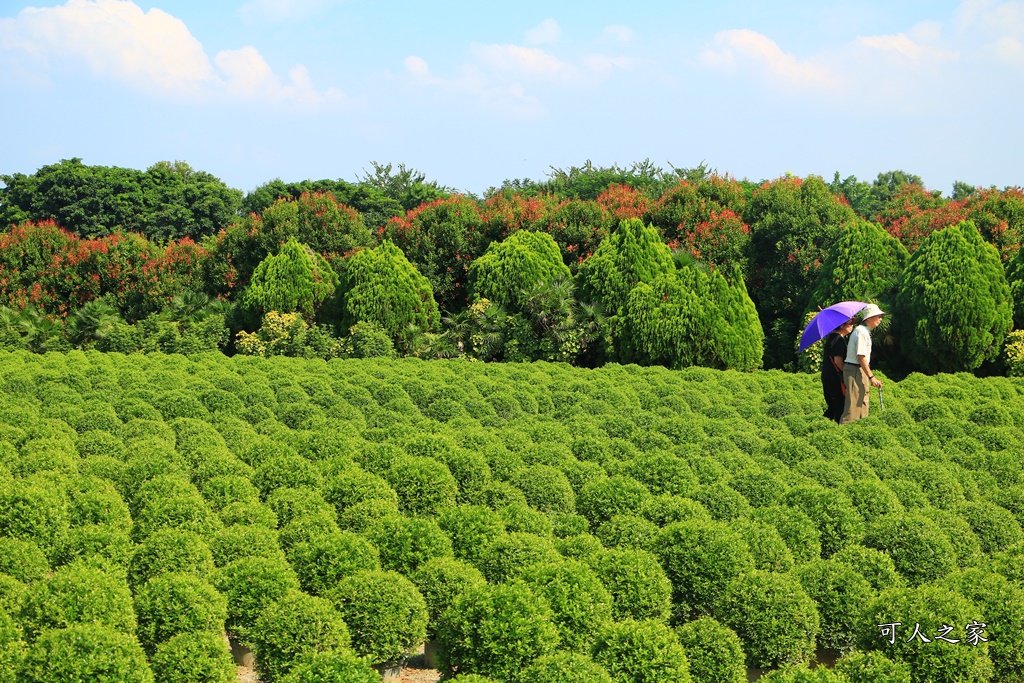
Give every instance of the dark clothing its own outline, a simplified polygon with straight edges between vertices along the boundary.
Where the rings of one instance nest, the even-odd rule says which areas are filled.
[[[821,377],[824,395],[827,406],[824,416],[838,423],[843,414],[845,405],[845,395],[843,391],[843,385],[842,366],[838,370],[832,362],[832,357],[837,356],[845,360],[847,352],[847,340],[839,334],[834,332],[825,339],[825,349],[821,372]]]

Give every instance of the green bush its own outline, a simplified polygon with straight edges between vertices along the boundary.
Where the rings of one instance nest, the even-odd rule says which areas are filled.
[[[391,500],[381,499],[370,499],[348,507],[338,517],[339,526],[343,530],[358,533],[364,533],[380,517],[400,514],[397,503]]]
[[[653,550],[654,540],[659,530],[657,525],[647,519],[631,514],[619,514],[599,526],[595,533],[605,547],[614,548],[637,548],[645,550]]]
[[[613,617],[617,620],[634,619],[639,621],[652,619],[666,621],[670,614],[672,606],[672,584],[654,554],[639,549],[611,549],[595,553],[589,561],[596,573],[612,596]]]
[[[0,574],[6,574],[24,583],[32,583],[43,578],[49,570],[49,563],[46,557],[36,544],[30,541],[0,536]]]
[[[324,497],[336,510],[339,514],[356,504],[369,500],[381,499],[391,501],[398,505],[398,496],[385,479],[359,468],[347,469],[328,479],[324,486]]]
[[[66,538],[55,558],[57,564],[64,565],[79,561],[89,565],[107,569],[113,573],[126,577],[129,562],[132,556],[133,546],[127,531],[123,529],[103,524],[91,524],[70,529]]]
[[[292,547],[288,555],[291,564],[295,570],[303,590],[314,595],[326,595],[339,581],[360,571],[377,569],[381,566],[377,549],[367,540],[352,532],[339,531],[319,536]]]
[[[482,585],[486,582],[482,574],[474,566],[463,560],[452,558],[436,558],[423,564],[409,576],[425,600],[428,613],[427,636],[432,637],[436,631],[442,614],[458,596],[470,588]]]
[[[850,683],[875,683],[883,681],[887,683],[911,683],[910,667],[905,662],[889,660],[883,653],[876,651],[854,651],[837,660],[835,670],[846,677]]]
[[[1024,540],[1024,533],[1020,524],[1008,510],[991,502],[974,501],[962,503],[952,510],[966,520],[981,542],[982,551],[989,554],[1003,550]]]
[[[595,528],[616,514],[629,513],[642,509],[651,496],[645,486],[631,477],[619,475],[590,481],[581,488],[577,496],[576,506],[579,513],[590,520],[592,527]]]
[[[748,665],[762,668],[783,664],[807,661],[814,652],[819,629],[819,616],[814,602],[807,594],[796,579],[788,576],[754,570],[738,577],[729,584],[718,605],[716,615],[723,623],[735,631],[743,642]]]
[[[510,532],[521,532],[545,536],[552,536],[554,524],[551,517],[531,507],[525,503],[511,503],[498,510],[498,514],[504,523],[506,530]]]
[[[341,616],[329,600],[308,595],[297,590],[291,590],[263,610],[247,637],[253,651],[261,681],[272,683],[287,673],[296,657],[304,653],[318,651],[322,652],[341,647],[348,647],[350,643],[350,634]]]
[[[847,564],[865,578],[874,590],[879,591],[904,585],[904,580],[897,570],[892,558],[888,555],[876,549],[858,545],[845,548],[830,559]]]
[[[398,495],[400,510],[411,515],[433,515],[445,508],[455,506],[459,486],[447,466],[433,458],[407,456],[396,459],[386,473],[385,478]]]
[[[655,683],[663,681],[676,681],[680,683],[687,683],[692,680],[687,656],[675,633],[667,625],[655,620],[635,621],[631,619],[606,625],[594,646],[593,659],[606,668],[615,683]]]
[[[238,673],[229,648],[221,633],[205,633],[189,632],[177,635],[158,646],[151,659],[151,666],[156,680],[162,683],[234,683]]]
[[[54,681],[94,681],[106,683],[153,683],[154,679],[144,654],[134,637],[101,624],[77,624],[64,629],[55,629],[45,632],[28,651],[18,678],[19,683],[50,683]]]
[[[227,616],[226,627],[229,632],[243,636],[250,631],[263,609],[289,592],[300,589],[298,579],[290,566],[283,558],[248,557],[237,560],[214,572],[210,577],[213,584],[227,599]]]
[[[123,581],[101,570],[77,564],[62,568],[31,586],[23,598],[21,613],[21,623],[24,629],[26,640],[33,641],[45,630],[63,628],[76,624],[100,624],[124,633],[134,635],[136,628],[136,618],[133,611],[131,593]]]
[[[25,644],[22,639],[22,632],[15,620],[10,617],[4,609],[0,601],[0,681],[7,683],[13,683],[16,679],[17,672],[21,666],[25,651]]]
[[[535,595],[523,583],[478,586],[468,589],[442,615],[436,636],[439,647],[439,668],[445,677],[452,677],[457,670],[461,674],[476,673],[506,681],[519,681],[521,672],[537,658],[552,653],[558,645],[557,629],[551,621],[551,612],[546,602]]]
[[[767,571],[782,572],[788,572],[794,566],[794,558],[778,530],[774,526],[758,520],[745,518],[733,522],[731,526],[738,531],[746,542],[753,558],[755,568]]]
[[[281,488],[298,489],[306,488],[315,490],[320,488],[322,478],[314,463],[297,455],[276,455],[268,458],[259,463],[252,478],[263,497],[267,498],[274,491]]]
[[[882,551],[891,557],[896,568],[911,586],[915,586],[940,578],[957,568],[956,554],[953,546],[937,524],[923,515],[912,513],[900,516],[891,516],[881,519],[870,526],[864,540],[866,546]]]
[[[19,613],[22,601],[27,590],[25,584],[6,574],[0,574],[0,612],[5,612],[11,615],[15,615]]]
[[[133,604],[138,622],[138,638],[144,649],[151,655],[158,645],[179,634],[201,632],[222,635],[227,614],[227,599],[204,579],[193,575],[170,572],[150,579],[138,590]]]
[[[398,515],[391,515],[379,519],[363,533],[376,547],[379,553],[381,567],[407,575],[430,559],[453,556],[451,541],[433,519],[409,518]]]
[[[542,512],[559,512],[564,513],[575,512],[576,508],[575,497],[572,486],[564,474],[558,469],[550,465],[536,464],[519,471],[514,484],[522,491],[528,504],[532,507]]]
[[[730,582],[742,573],[753,568],[753,560],[743,537],[723,523],[692,521],[675,523],[663,528],[656,541],[655,550],[673,587],[674,599],[682,613],[710,613]]]
[[[676,632],[687,656],[691,677],[696,681],[714,681],[722,683],[743,683],[747,680],[746,673],[745,657],[740,639],[732,630],[710,617],[702,617],[696,620],[676,626]]]
[[[238,502],[230,503],[219,512],[219,517],[224,527],[230,527],[238,525],[259,527],[271,530],[276,530],[278,526],[278,518],[270,507],[254,501],[246,502]]]
[[[521,679],[533,683],[612,683],[612,679],[607,670],[585,655],[567,652],[558,652],[553,654],[540,657],[533,662],[522,674]],[[463,677],[456,677],[456,681],[464,680]]]
[[[806,664],[790,664],[769,672],[760,679],[767,683],[848,683],[845,676],[824,666],[817,666],[812,669]]]
[[[135,548],[129,564],[129,581],[136,588],[151,578],[168,571],[189,573],[202,577],[210,576],[215,567],[212,554],[206,542],[197,534],[177,529],[165,529],[156,532]]]
[[[41,481],[23,479],[16,481],[0,481],[0,535],[33,542],[48,556],[55,554],[68,530],[70,522],[68,499],[63,489],[46,485]]]
[[[207,539],[211,538],[222,526],[221,521],[209,507],[199,494],[173,495],[148,502],[133,519],[132,538],[138,542],[144,542],[146,538],[160,530],[171,529],[193,532]]]
[[[552,540],[548,537],[521,532],[511,532],[495,538],[486,548],[478,561],[477,566],[488,580],[495,583],[503,582],[516,578],[528,567],[537,563],[558,561],[559,557]]]
[[[342,615],[352,637],[352,647],[359,655],[367,657],[373,664],[400,661],[412,654],[425,638],[428,619],[427,604],[413,583],[403,576],[395,572],[375,570],[357,572],[340,580],[328,595]]]
[[[820,619],[820,630],[818,636],[818,645],[823,648],[847,651],[854,643],[860,612],[865,604],[874,596],[874,591],[868,581],[847,564],[833,560],[822,560],[818,559],[805,564],[797,568],[794,573],[806,592],[816,604]]]
[[[792,554],[794,561],[798,564],[821,556],[820,532],[810,517],[796,508],[772,505],[767,507],[757,509],[752,514],[751,518],[773,525],[778,531]]]
[[[307,652],[294,659],[290,671],[280,679],[281,683],[378,683],[382,677],[366,661],[347,648],[337,648],[332,650]]]
[[[858,543],[863,533],[863,525],[859,515],[845,494],[840,491],[813,485],[798,485],[790,489],[783,497],[785,503],[806,513],[815,523],[821,536],[821,556],[827,558],[849,545]]]
[[[289,524],[293,519],[311,514],[322,515],[326,517],[334,516],[335,511],[329,502],[317,490],[306,488],[295,488],[285,487],[274,490],[267,498],[266,502],[277,517],[279,526],[283,527]]]
[[[237,559],[254,556],[267,557],[275,557],[281,555],[281,551],[278,541],[276,530],[261,526],[235,525],[223,529],[214,536],[209,545],[216,566],[221,567]]]
[[[556,563],[535,565],[526,569],[522,578],[536,594],[547,600],[552,612],[552,620],[558,629],[561,645],[570,651],[581,652],[589,651],[600,629],[612,619],[612,596],[592,569],[580,562],[568,560]]]

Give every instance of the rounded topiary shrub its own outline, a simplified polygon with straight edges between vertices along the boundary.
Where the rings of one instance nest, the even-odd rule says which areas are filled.
[[[382,568],[408,575],[426,561],[435,558],[453,556],[451,542],[449,538],[433,519],[423,518],[410,518],[399,515],[393,515],[379,519],[362,534],[375,545],[379,553]]]
[[[350,506],[338,515],[339,527],[343,530],[359,533],[365,532],[378,518],[400,513],[397,503],[391,500],[379,499],[370,499]]]
[[[7,683],[13,683],[20,668],[25,652],[26,646],[22,638],[22,631],[12,617],[8,615],[0,602],[0,681]]]
[[[710,617],[703,617],[680,625],[675,629],[689,662],[690,674],[694,681],[715,681],[721,683],[743,683],[747,680],[745,656],[740,639],[733,630]]]
[[[747,544],[755,563],[755,568],[767,571],[786,572],[792,569],[794,562],[792,554],[776,527],[756,519],[743,518],[732,522],[731,526],[741,534]]]
[[[103,624],[123,633],[135,634],[136,622],[130,591],[123,580],[101,570],[75,563],[61,569],[30,587],[23,600],[21,614],[21,621],[27,640],[32,641],[43,631],[83,623]]]
[[[674,631],[662,622],[651,620],[640,621],[627,620],[606,625],[594,645],[592,658],[609,672],[616,683],[658,683],[665,681],[688,683],[692,680],[687,656]]]
[[[450,536],[455,557],[473,563],[477,563],[490,543],[505,532],[505,524],[499,514],[489,508],[478,505],[461,505],[443,510],[438,517],[439,526]]]
[[[860,515],[844,493],[835,489],[828,489],[815,485],[798,485],[790,489],[782,498],[785,503],[806,513],[814,522],[820,534],[822,557],[827,558],[844,547],[859,542],[863,533],[863,525]]]
[[[794,572],[806,592],[816,603],[820,619],[819,647],[838,650],[848,650],[853,644],[856,636],[855,629],[863,606],[874,596],[874,591],[866,579],[845,563],[819,559],[800,566]]]
[[[240,475],[228,475],[214,476],[204,483],[201,493],[212,509],[219,512],[232,503],[240,502],[249,503],[259,502],[260,497],[259,490],[253,485],[249,479]]]
[[[326,535],[315,537],[309,541],[293,546],[288,554],[288,558],[296,572],[303,590],[314,595],[323,595],[336,586],[338,581],[359,571],[376,569],[380,567],[378,551],[368,540],[352,532],[337,531]]]
[[[499,508],[498,513],[505,525],[506,530],[510,532],[521,532],[535,534],[543,536],[551,536],[553,532],[553,522],[550,516],[536,510],[525,503],[513,503]]]
[[[150,501],[140,509],[138,514],[133,518],[132,537],[137,542],[142,542],[156,531],[167,529],[177,529],[196,533],[205,538],[211,538],[222,526],[220,519],[197,492],[189,495],[173,495]]]
[[[272,492],[280,488],[291,488],[296,489],[307,488],[315,490],[321,487],[321,475],[315,464],[308,460],[297,455],[277,455],[268,458],[258,464],[252,479],[264,498],[268,497]]]
[[[332,650],[308,652],[297,657],[288,673],[281,677],[280,683],[379,683],[381,676],[366,660],[347,648],[337,648]]]
[[[1020,524],[1010,511],[991,502],[979,501],[964,502],[953,510],[968,522],[980,541],[983,552],[990,553],[1001,551],[1024,540],[1024,533]]]
[[[891,660],[879,651],[854,651],[842,657],[836,662],[835,671],[844,676],[851,683],[911,683],[910,666],[904,662]]]
[[[149,579],[162,573],[170,571],[194,574],[201,577],[206,577],[213,573],[215,567],[212,554],[206,542],[197,534],[179,529],[166,529],[154,533],[135,549],[129,564],[129,581],[134,586],[140,586]]]
[[[8,575],[0,573],[0,612],[5,612],[11,615],[15,615],[19,613],[22,600],[27,590],[27,585]]]
[[[333,518],[336,514],[334,508],[318,490],[307,488],[297,488],[283,487],[275,489],[267,498],[266,502],[278,518],[279,526],[284,527],[295,519],[309,515],[315,515]]]
[[[331,650],[340,647],[349,647],[350,635],[343,619],[329,599],[311,596],[296,589],[288,592],[263,610],[247,637],[255,656],[260,680],[269,683],[277,680],[290,669],[293,661],[297,656],[306,652]]]
[[[235,560],[245,557],[275,557],[281,555],[282,551],[279,545],[277,531],[263,526],[239,525],[233,525],[220,530],[211,540],[209,545],[216,566],[221,567]]]
[[[723,623],[735,631],[743,643],[748,665],[763,668],[783,664],[807,661],[814,652],[820,621],[816,606],[795,578],[785,575],[754,570],[738,577],[731,582],[722,596],[715,612]]]
[[[283,557],[271,558],[250,557],[237,560],[216,571],[211,577],[212,584],[227,598],[227,616],[226,627],[228,631],[240,635],[248,633],[264,608],[273,603],[290,591],[299,589],[298,579],[291,567]]]
[[[151,654],[158,645],[179,634],[196,632],[222,634],[227,616],[227,600],[207,581],[194,575],[169,572],[150,579],[137,592],[134,603],[134,607],[138,623],[138,638],[144,649]]]
[[[533,683],[613,683],[613,679],[605,668],[595,662],[590,658],[582,654],[567,652],[559,652],[539,657],[521,674],[521,680]],[[454,680],[463,680],[460,676]]]
[[[551,538],[522,532],[512,532],[499,537],[490,543],[478,562],[477,566],[488,580],[495,583],[503,582],[518,576],[528,567],[539,562],[557,562],[560,558]]]
[[[388,500],[398,504],[398,495],[385,479],[358,467],[352,467],[342,471],[327,479],[324,485],[324,497],[335,508],[337,513],[342,513],[351,506],[367,500],[378,499]]]
[[[119,683],[153,683],[154,678],[143,652],[134,637],[98,623],[74,625],[64,629],[54,629],[45,632],[28,651],[18,678],[19,683],[52,683],[56,681]]]
[[[453,558],[437,558],[426,562],[415,571],[409,577],[417,587],[426,602],[428,613],[427,636],[431,637],[435,634],[441,615],[457,597],[470,588],[482,585],[486,582],[480,571],[466,561]]]
[[[577,511],[591,522],[592,527],[595,528],[616,514],[629,513],[641,510],[651,495],[646,486],[631,477],[620,475],[611,477],[601,478],[590,481],[583,486],[578,493],[576,503]]]
[[[237,677],[237,669],[228,646],[222,634],[189,632],[176,635],[158,646],[151,659],[151,665],[156,681],[163,683],[233,683]]]
[[[385,474],[385,478],[398,495],[400,509],[410,515],[432,515],[447,507],[455,506],[458,493],[458,485],[447,466],[433,458],[422,456],[405,456],[396,459]]]
[[[560,470],[550,465],[537,464],[525,468],[519,471],[515,480],[515,484],[523,493],[529,505],[542,512],[575,512],[575,494],[569,481]]]
[[[49,570],[49,562],[40,548],[32,541],[0,536],[0,574],[5,574],[25,583],[31,583],[43,578]]]
[[[334,512],[322,511],[313,511],[291,518],[289,522],[280,526],[278,537],[280,546],[287,552],[295,546],[323,536],[331,535],[340,531]]]
[[[551,621],[551,612],[546,602],[535,595],[524,583],[488,585],[471,588],[458,597],[442,616],[436,637],[439,645],[439,667],[444,676],[452,677],[457,670],[460,674],[477,673],[505,681],[518,681],[520,673],[536,658],[553,652],[558,645],[557,629]]]
[[[880,651],[888,657],[910,664],[912,682],[919,683],[930,681],[956,681],[960,683],[974,683],[992,680],[993,667],[989,654],[989,643],[980,641],[974,646],[965,644],[965,627],[975,622],[984,623],[989,620],[979,607],[955,591],[937,585],[926,585],[915,588],[891,589],[880,594],[864,608],[858,628],[858,648],[870,651]],[[956,645],[936,641],[937,635],[945,633],[949,638],[962,640]],[[915,627],[931,643],[923,643],[916,634]],[[952,626],[953,630],[942,630],[945,625]]]
[[[359,654],[367,657],[374,663],[401,661],[410,655],[425,639],[428,617],[427,606],[422,596],[413,583],[400,574],[390,571],[373,570],[358,572],[341,580],[328,595],[344,618],[352,638],[352,648]]]
[[[823,666],[817,666],[813,669],[807,664],[789,664],[769,672],[759,679],[765,683],[848,683],[845,676]]]
[[[674,598],[682,613],[710,613],[729,583],[743,572],[753,568],[753,560],[742,536],[721,522],[688,521],[672,524],[662,529],[656,541],[656,552],[673,586]]]
[[[270,507],[255,501],[238,501],[229,504],[219,511],[219,517],[225,527],[240,525],[249,526],[257,526],[276,531],[278,527],[278,518]]]
[[[634,514],[619,514],[614,516],[608,521],[602,524],[596,529],[595,534],[605,547],[614,548],[637,548],[645,550],[653,550],[654,540],[659,530],[658,526],[653,522]]]
[[[588,651],[600,629],[612,619],[612,596],[592,569],[578,561],[567,560],[556,563],[534,565],[527,568],[522,578],[536,594],[546,599],[552,610],[552,619],[558,629],[561,645],[566,649],[579,652]]]
[[[957,558],[953,546],[937,524],[923,515],[911,513],[900,516],[888,516],[872,524],[869,528],[864,540],[865,545],[882,551],[891,557],[896,568],[910,585],[919,585],[944,576],[957,568]]]
[[[668,619],[672,606],[672,584],[655,555],[639,549],[611,549],[597,552],[588,561],[612,596],[613,617],[617,620],[629,619],[642,620],[652,619],[664,621]]]
[[[799,564],[821,556],[820,532],[814,522],[805,514],[796,508],[772,505],[767,507],[756,509],[752,514],[752,518],[772,525],[777,529],[790,551],[795,562]]]
[[[900,587],[904,585],[905,581],[896,568],[890,556],[878,550],[859,545],[849,546],[833,556],[832,560],[845,563],[859,573],[875,591],[879,591],[894,587]]]
[[[34,542],[48,557],[57,551],[69,527],[70,521],[67,495],[62,488],[27,479],[0,481],[0,535]]]

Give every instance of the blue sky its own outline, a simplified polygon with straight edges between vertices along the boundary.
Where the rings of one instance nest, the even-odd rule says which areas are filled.
[[[68,0],[64,3],[0,0],[0,85],[4,94],[0,146],[0,173],[29,172],[63,158],[81,157],[85,163],[145,168],[160,160],[183,160],[246,192],[271,179],[355,178],[375,162],[410,165],[445,185],[478,193],[506,178],[543,178],[550,166],[627,164],[647,158],[661,166],[693,167],[702,161],[722,172],[757,180],[785,174],[853,175],[869,180],[882,170],[903,169],[948,194],[955,179],[983,186],[1024,185],[1024,126],[1024,0],[797,2],[625,2],[369,2],[365,0]]]

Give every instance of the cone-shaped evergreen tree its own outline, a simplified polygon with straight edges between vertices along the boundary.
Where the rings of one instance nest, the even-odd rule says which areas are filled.
[[[1009,287],[996,249],[984,241],[973,222],[966,221],[931,234],[909,260],[898,285],[896,322],[904,332],[902,338],[903,350],[913,364],[927,371],[952,372],[977,369],[983,362],[995,359],[1012,324],[1012,306]]]
[[[907,249],[897,240],[875,223],[860,220],[843,225],[819,273],[817,282],[805,309],[811,311],[845,300],[872,302],[887,299],[894,293],[896,283],[909,255]]]
[[[389,334],[400,352],[409,352],[416,335],[439,326],[440,315],[430,282],[410,263],[401,250],[387,239],[376,248],[357,252],[348,259],[344,282],[341,286],[341,327],[346,330],[360,321],[376,322]]]
[[[257,266],[250,285],[243,296],[243,307],[260,315],[268,311],[274,310],[283,313],[300,313],[308,322],[312,320],[323,302],[334,293],[338,283],[337,276],[326,261],[316,253],[293,238],[283,245],[277,254],[268,256]]]
[[[1019,249],[1014,257],[1006,267],[1006,277],[1010,288],[1011,298],[1013,303],[1014,329],[1024,329],[1024,249]]]
[[[503,241],[491,243],[485,253],[470,265],[469,275],[472,299],[485,298],[515,313],[523,310],[526,295],[540,285],[549,284],[559,278],[568,280],[571,276],[569,268],[564,265],[558,245],[548,233],[519,230]]]

